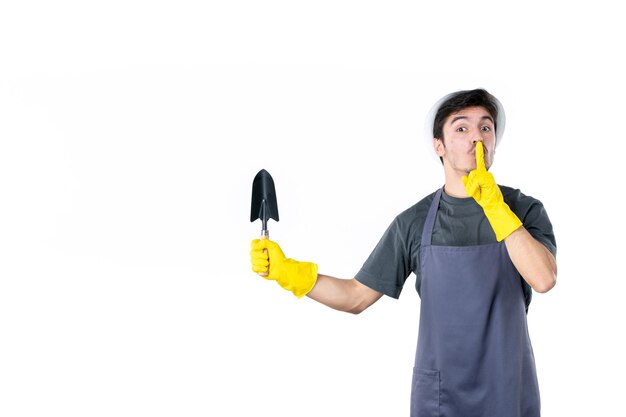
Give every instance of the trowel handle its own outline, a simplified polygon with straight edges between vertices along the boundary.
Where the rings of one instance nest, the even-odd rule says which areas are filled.
[[[269,234],[267,230],[263,230],[262,232],[261,239],[269,239]],[[267,276],[268,276],[269,272],[261,272],[260,271],[259,275],[264,277]],[[263,251],[266,255],[268,253],[267,249],[263,249]],[[269,271],[269,265],[268,267],[268,271]]]

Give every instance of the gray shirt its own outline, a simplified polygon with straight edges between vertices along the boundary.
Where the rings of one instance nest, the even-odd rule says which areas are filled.
[[[356,276],[358,281],[375,290],[394,298],[399,297],[407,277],[413,272],[416,276],[416,288],[419,295],[421,282],[419,253],[422,232],[427,214],[435,194],[434,192],[416,204],[398,215],[388,228]],[[458,198],[452,197],[443,192],[433,231],[432,244],[440,246],[466,246],[487,244],[497,242],[495,234],[481,208],[473,198]],[[556,256],[556,243],[551,223],[541,202],[535,198],[522,194],[519,190],[504,186],[500,186],[505,201],[522,222],[527,231],[537,240],[543,244]],[[520,280],[523,287],[527,306],[530,302],[532,292],[529,286],[520,276]]]

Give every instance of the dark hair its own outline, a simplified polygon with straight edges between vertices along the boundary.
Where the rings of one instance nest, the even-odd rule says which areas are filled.
[[[480,106],[485,108],[490,114],[494,121],[494,128],[497,132],[498,107],[495,97],[483,89],[475,89],[473,90],[460,91],[452,95],[440,105],[435,117],[433,125],[433,137],[443,140],[443,127],[448,116],[465,108],[469,107]]]

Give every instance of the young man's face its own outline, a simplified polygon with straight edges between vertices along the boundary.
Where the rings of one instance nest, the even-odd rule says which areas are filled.
[[[444,124],[443,129],[444,142],[435,139],[435,150],[438,156],[443,157],[444,165],[462,175],[466,175],[472,170],[476,168],[475,151],[475,145],[478,140],[483,142],[486,169],[492,165],[495,148],[495,135],[494,120],[488,111],[482,107],[468,107],[448,116]]]

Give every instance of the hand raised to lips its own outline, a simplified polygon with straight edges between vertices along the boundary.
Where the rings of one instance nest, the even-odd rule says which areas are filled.
[[[476,144],[475,150],[476,164],[476,169],[471,171],[468,176],[464,176],[462,179],[468,196],[473,197],[480,203],[481,197],[481,185],[483,185],[490,180],[491,180],[495,186],[495,181],[489,172],[487,172],[484,157],[484,150],[482,142],[478,141]]]

